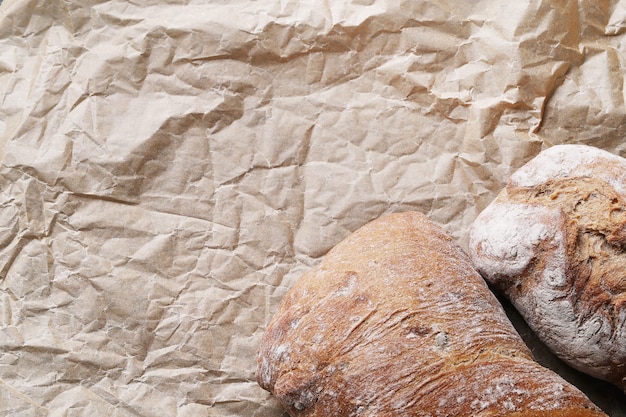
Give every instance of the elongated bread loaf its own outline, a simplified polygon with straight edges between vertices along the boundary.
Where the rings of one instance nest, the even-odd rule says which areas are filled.
[[[278,398],[291,416],[327,417],[490,416],[605,416],[583,394],[554,373],[536,363],[509,321],[500,305],[461,248],[422,213],[408,212],[384,216],[362,227],[330,251],[319,265],[300,278],[284,298],[263,337],[258,358],[257,379],[259,384]]]
[[[558,356],[573,367],[596,377],[607,380],[626,390],[626,356],[626,160],[603,150],[583,145],[561,145],[548,148],[512,175],[506,187],[475,221],[470,233],[470,254],[480,273],[510,300],[542,341]]]

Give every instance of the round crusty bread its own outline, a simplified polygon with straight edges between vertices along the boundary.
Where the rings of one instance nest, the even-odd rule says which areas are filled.
[[[626,160],[603,150],[583,145],[558,145],[545,150],[512,175],[506,187],[475,221],[470,232],[470,254],[479,272],[511,301],[540,339],[558,356],[573,367],[593,376],[612,382],[624,390],[626,369]]]
[[[469,258],[454,241],[424,215],[412,212],[384,216],[362,227],[330,251],[319,265],[301,277],[285,296],[262,338],[258,359],[257,378],[259,384],[277,397],[291,416],[325,417],[506,416],[534,417],[545,416],[605,416],[581,392],[554,373],[536,363],[487,285],[473,267]]]

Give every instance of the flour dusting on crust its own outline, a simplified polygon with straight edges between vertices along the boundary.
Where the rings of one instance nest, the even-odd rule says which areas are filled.
[[[609,152],[597,148],[584,145],[558,145],[547,149],[540,153],[528,163],[516,171],[510,178],[510,185],[522,187],[534,187],[555,179],[573,177],[585,177],[594,176],[610,184],[621,194],[626,194],[626,160]],[[619,168],[615,170],[598,168],[598,164],[603,164],[607,167],[612,165]]]
[[[561,216],[559,212],[539,206],[529,205],[509,204],[496,202],[486,208],[476,220],[470,235],[470,252],[478,270],[482,272],[485,277],[493,283],[498,279],[515,279],[526,269],[536,256],[537,249],[542,242],[549,242],[555,253],[555,258],[551,263],[551,269],[557,274],[563,274],[565,258],[564,237],[561,229],[555,226],[561,222]]]
[[[556,374],[536,363],[499,304],[458,244],[422,214],[409,212],[382,217],[361,228],[331,250],[320,264],[303,276],[286,295],[268,327],[260,346],[257,373],[258,383],[277,397],[291,416],[323,417],[432,416],[559,416],[605,417],[583,394]],[[546,239],[547,230],[540,226],[535,229],[536,240]]]
[[[626,337],[626,216],[626,160],[602,150],[582,145],[561,145],[547,149],[513,174],[507,186],[498,196],[475,220],[470,233],[470,256],[483,277],[509,298],[538,336],[562,359],[574,367],[593,376],[608,380],[625,389]]]

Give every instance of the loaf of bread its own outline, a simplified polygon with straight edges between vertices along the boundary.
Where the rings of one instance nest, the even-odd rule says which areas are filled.
[[[512,175],[506,187],[475,221],[470,232],[469,252],[479,272],[511,301],[540,339],[558,356],[573,367],[588,374],[611,382],[625,390],[626,369],[626,160],[603,150],[583,145],[559,145],[546,149]]]
[[[320,264],[300,278],[285,296],[262,338],[258,359],[257,378],[259,385],[277,397],[291,416],[323,417],[510,416],[528,417],[549,416],[606,416],[587,397],[556,374],[535,362],[494,296],[460,247],[425,215],[414,212],[384,216],[362,227],[332,249]]]

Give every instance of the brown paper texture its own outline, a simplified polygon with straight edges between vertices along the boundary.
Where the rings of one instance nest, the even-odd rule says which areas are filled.
[[[0,7],[0,351],[0,416],[282,416],[281,406],[255,383],[257,343],[281,298],[299,276],[351,231],[384,213],[416,209],[430,216],[465,247],[469,225],[500,189],[512,172],[544,148],[557,143],[587,143],[625,156],[626,110],[624,102],[626,3],[615,1],[382,1],[376,0],[332,1],[117,1],[5,0]],[[561,369],[612,416],[626,416],[626,400],[617,390]],[[537,355],[556,369],[562,366],[534,344]]]

